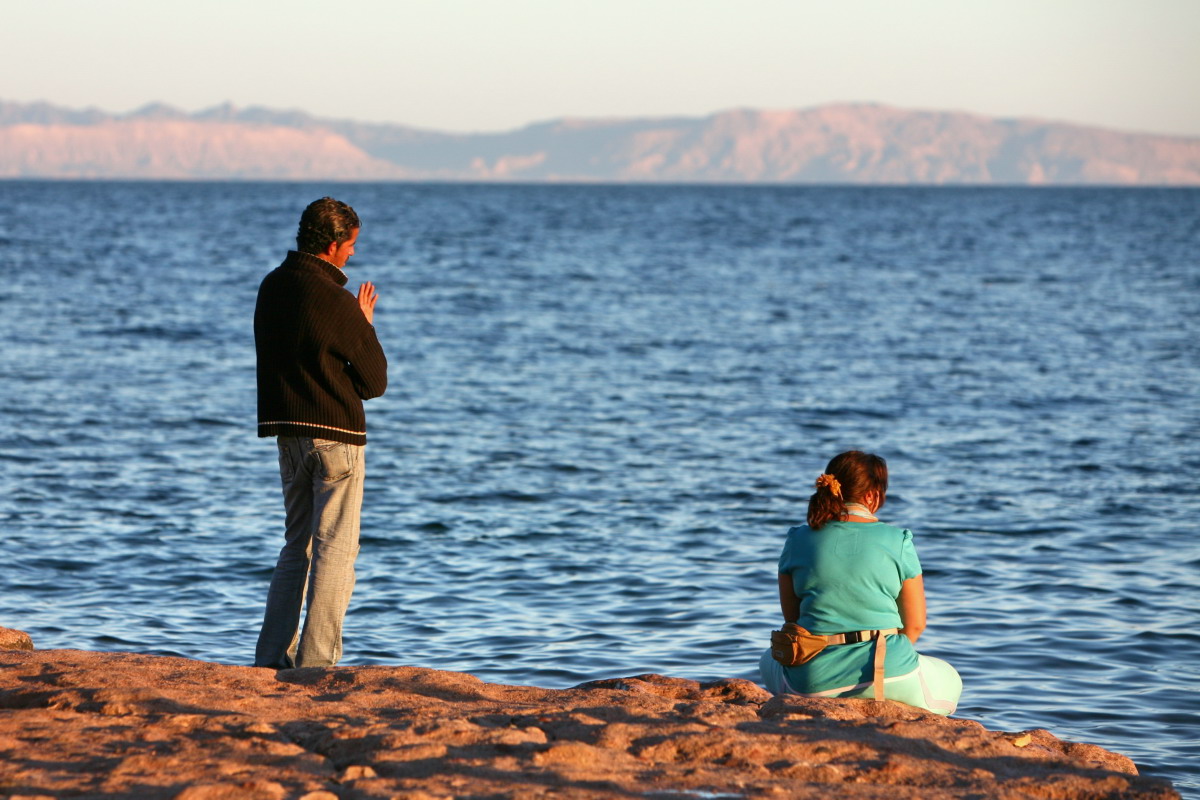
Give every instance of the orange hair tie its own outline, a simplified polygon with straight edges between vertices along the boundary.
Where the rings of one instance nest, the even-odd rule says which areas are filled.
[[[842,496],[841,485],[835,476],[831,474],[821,474],[816,481],[816,486],[818,489],[823,488],[828,488],[833,495],[840,498]]]

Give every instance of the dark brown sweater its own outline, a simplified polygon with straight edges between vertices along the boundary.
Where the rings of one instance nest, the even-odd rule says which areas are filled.
[[[354,295],[344,288],[348,278],[340,269],[313,255],[291,251],[281,265],[266,276],[260,286],[254,320],[257,361],[259,437],[282,435],[321,438],[359,445],[367,443],[363,401],[383,394],[387,386],[386,359],[372,325],[368,323]]]

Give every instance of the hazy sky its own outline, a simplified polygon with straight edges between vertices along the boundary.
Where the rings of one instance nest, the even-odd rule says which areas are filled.
[[[122,112],[159,100],[191,112],[224,102],[306,110],[317,115],[461,131],[502,130],[561,116],[698,116],[734,107],[797,108],[842,101],[871,101],[912,108],[968,110],[997,116],[1036,116],[1126,129],[1200,136],[1200,0],[532,0],[192,0],[3,0],[6,32],[0,54],[0,99]]]

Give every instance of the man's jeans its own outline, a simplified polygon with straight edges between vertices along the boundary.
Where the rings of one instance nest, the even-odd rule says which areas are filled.
[[[264,621],[256,649],[255,666],[282,668],[334,665],[342,654],[342,624],[355,582],[354,563],[359,550],[360,513],[365,472],[364,447],[321,439],[279,436],[277,441],[286,515],[286,542],[279,555],[270,586]],[[308,606],[302,633],[299,629],[299,620],[306,593]]]

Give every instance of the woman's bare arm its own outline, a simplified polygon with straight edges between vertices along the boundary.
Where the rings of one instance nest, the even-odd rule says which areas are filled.
[[[903,582],[897,600],[897,604],[903,627],[900,632],[906,635],[914,644],[926,627],[926,603],[923,585],[923,576],[919,575]]]
[[[800,602],[795,592],[791,574],[778,574],[780,603],[783,616],[785,622],[795,622],[799,619],[800,607]]]

